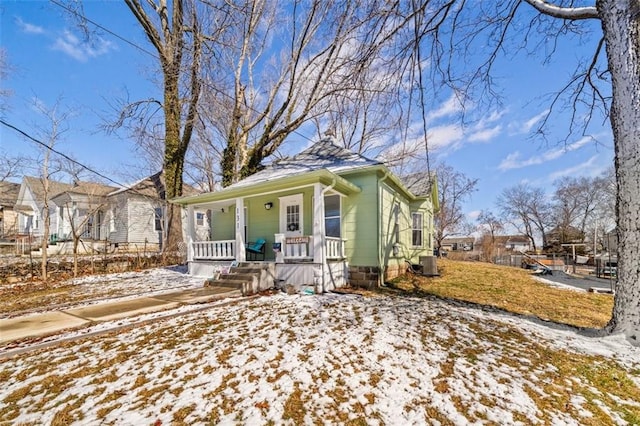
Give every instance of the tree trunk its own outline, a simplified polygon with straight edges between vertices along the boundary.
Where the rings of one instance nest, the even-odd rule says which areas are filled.
[[[48,263],[48,254],[47,250],[48,246],[48,238],[50,230],[50,218],[48,202],[48,191],[46,189],[44,199],[45,199],[44,206],[42,211],[43,225],[43,234],[40,249],[41,247],[41,272],[42,280],[46,282],[48,278],[48,271],[47,267]]]
[[[611,73],[613,96],[610,115],[615,147],[615,156],[616,178],[618,187],[616,207],[619,238],[616,292],[612,318],[607,328],[610,332],[622,332],[633,345],[640,346],[640,99],[640,7],[638,0],[598,0],[596,4],[601,20],[606,43],[609,69]]]
[[[170,200],[182,195],[185,149],[181,140],[181,110],[179,88],[179,63],[164,66],[165,81],[164,85],[165,139],[164,173],[165,181],[165,200]],[[166,213],[167,217],[165,234],[166,238],[163,245],[163,253],[174,252],[178,249],[178,245],[182,240],[180,208],[172,204],[167,204]]]

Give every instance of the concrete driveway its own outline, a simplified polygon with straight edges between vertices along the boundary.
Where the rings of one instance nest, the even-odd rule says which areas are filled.
[[[4,319],[0,319],[0,345],[27,338],[37,337],[55,334],[67,329],[80,327],[96,323],[131,317],[143,314],[171,309],[184,305],[189,305],[209,302],[220,299],[241,296],[241,291],[235,288],[208,286],[200,288],[184,290],[127,300],[107,302],[57,311],[39,313]]]

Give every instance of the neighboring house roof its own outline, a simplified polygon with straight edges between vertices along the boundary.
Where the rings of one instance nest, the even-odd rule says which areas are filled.
[[[117,188],[93,182],[80,181],[74,184],[69,184],[57,181],[49,180],[48,196],[50,200],[58,197],[63,194],[69,194],[70,198],[75,194],[86,196],[105,196]],[[23,179],[23,184],[28,187],[35,201],[39,207],[43,207],[45,194],[43,179],[41,178],[25,176]],[[32,210],[30,206],[20,205],[15,205],[16,210],[27,211]]]
[[[13,207],[16,203],[19,194],[20,184],[9,182],[0,182],[0,207]]]
[[[442,240],[442,245],[447,245],[456,243],[459,244],[474,244],[476,238],[472,237],[447,237]]]
[[[529,238],[523,235],[509,235],[505,236],[496,236],[495,239],[496,243],[500,243],[506,245],[516,244],[521,245],[529,245],[531,242]]]
[[[126,192],[154,199],[165,199],[166,191],[164,172],[160,171],[150,176],[144,178],[140,180],[111,192],[107,195],[111,196]],[[193,187],[184,183],[183,188],[183,196],[191,196],[200,193]]]
[[[23,179],[23,183],[28,187],[36,203],[41,207],[44,203],[45,193],[44,184],[44,180],[41,178],[26,176]],[[58,194],[72,189],[73,185],[51,180],[48,180],[48,195],[49,199]]]

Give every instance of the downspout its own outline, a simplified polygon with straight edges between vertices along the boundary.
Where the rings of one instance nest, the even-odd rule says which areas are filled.
[[[326,229],[324,225],[325,218],[323,210],[322,215],[323,224],[322,222],[322,239],[321,243],[322,259],[321,271],[322,281],[322,293],[326,292],[325,270],[325,266],[327,262],[326,255]],[[320,192],[320,196],[324,199],[324,195],[330,190],[334,188],[337,182],[336,178],[334,176],[332,179],[332,183]],[[323,209],[324,207],[324,201],[323,203]]]
[[[378,190],[379,194],[378,205],[378,228],[377,232],[378,236],[378,262],[379,274],[378,285],[384,284],[384,275],[385,271],[383,255],[383,238],[382,233],[383,225],[382,221],[383,221],[382,209],[383,205],[382,188],[382,183],[388,178],[390,174],[390,170],[387,170],[382,178],[378,182]]]

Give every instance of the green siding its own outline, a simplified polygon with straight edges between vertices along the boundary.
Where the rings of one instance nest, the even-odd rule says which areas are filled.
[[[235,207],[231,208],[225,208],[224,213],[219,210],[212,211],[211,226],[212,228],[211,233],[213,241],[222,240],[231,240],[235,239]]]
[[[345,177],[348,180],[361,188],[361,192],[342,199],[342,213],[343,221],[342,225],[343,237],[347,240],[345,250],[347,258],[350,264],[356,266],[378,266],[378,218],[377,213],[378,207],[377,173],[366,174],[351,174]]]
[[[401,265],[407,259],[414,263],[419,262],[419,256],[432,254],[433,246],[433,207],[431,201],[419,198],[410,200],[405,192],[398,188],[395,181],[389,178],[385,179],[383,171],[370,169],[359,173],[352,172],[341,176],[347,181],[358,187],[360,191],[341,198],[342,230],[342,238],[346,239],[345,252],[350,265],[357,266],[374,266]],[[248,213],[247,224],[248,230],[247,241],[254,241],[263,237],[267,242],[266,259],[272,261],[275,257],[271,248],[275,234],[279,232],[280,209],[279,198],[297,194],[303,194],[303,235],[313,235],[313,186],[245,198],[244,203]],[[223,213],[218,210],[213,212],[213,223],[212,238],[216,240],[235,239],[235,205],[230,205]],[[412,247],[412,212],[423,212],[423,247]],[[395,220],[393,212],[394,203],[399,203],[399,229],[398,254],[394,256],[393,249],[396,243],[394,233]],[[268,202],[274,203],[271,210],[265,210],[263,205]]]

